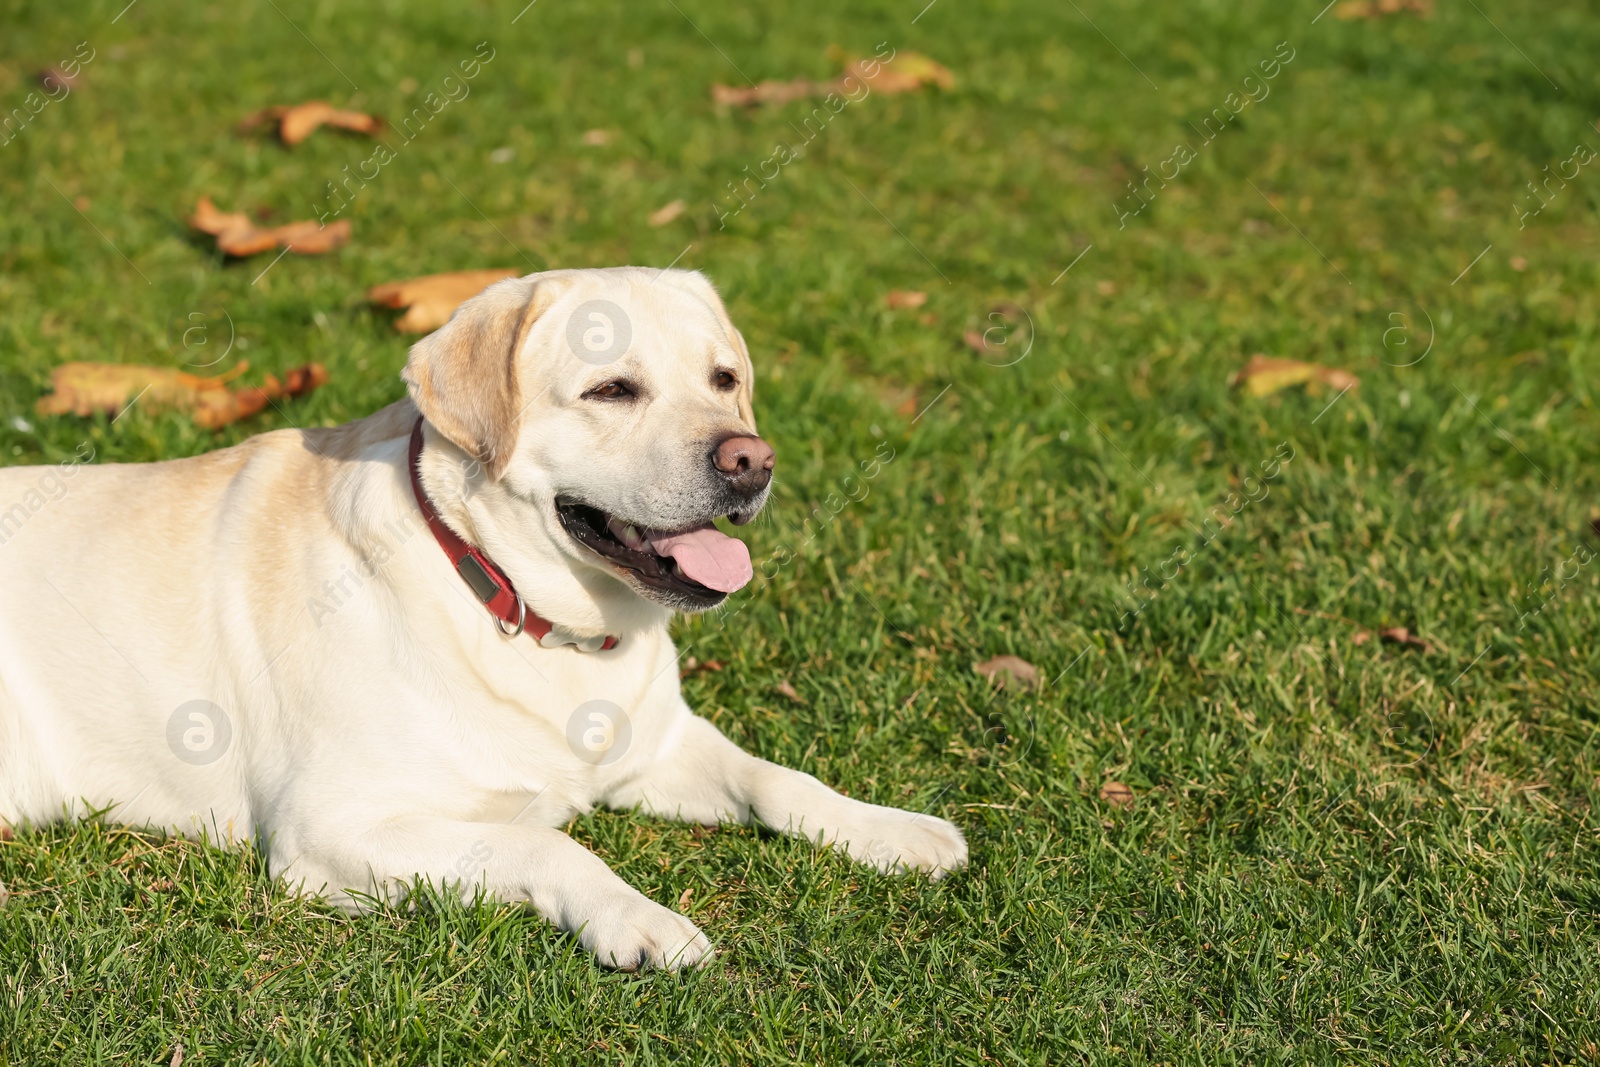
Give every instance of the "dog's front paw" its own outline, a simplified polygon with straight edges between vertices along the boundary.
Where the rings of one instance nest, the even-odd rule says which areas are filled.
[[[637,893],[597,909],[585,919],[578,936],[580,942],[603,966],[626,972],[654,969],[674,971],[709,963],[715,952],[707,938],[689,919]]]
[[[854,859],[886,873],[922,872],[936,880],[953,870],[964,867],[968,861],[968,847],[960,830],[950,822],[934,816],[885,807],[872,807],[861,820],[861,824],[841,834],[837,845]]]

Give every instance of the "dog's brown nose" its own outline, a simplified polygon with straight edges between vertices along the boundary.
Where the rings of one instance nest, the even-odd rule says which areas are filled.
[[[753,494],[765,488],[771,480],[771,471],[775,463],[775,452],[763,439],[752,436],[733,436],[720,442],[712,452],[712,464],[740,493]]]

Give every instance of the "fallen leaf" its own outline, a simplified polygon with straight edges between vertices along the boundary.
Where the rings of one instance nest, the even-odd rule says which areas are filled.
[[[408,309],[394,323],[395,329],[405,332],[422,333],[430,332],[444,325],[459,305],[497,281],[518,276],[516,269],[488,269],[441,273],[377,285],[368,290],[367,300],[381,307]]]
[[[1512,269],[1517,272],[1522,272],[1526,271],[1528,265],[1526,259],[1521,256],[1514,256],[1510,258],[1509,263]]]
[[[227,384],[249,368],[243,361],[228,372],[213,378],[205,378],[166,368],[86,362],[73,362],[56,367],[51,373],[53,392],[36,402],[36,411],[42,415],[75,415],[84,418],[97,412],[116,414],[135,396],[149,400],[151,407],[164,408],[180,407],[197,391],[226,390]]]
[[[610,130],[596,128],[586,131],[581,138],[582,143],[589,146],[603,146],[610,143],[614,136]]]
[[[350,220],[340,220],[325,226],[315,221],[307,220],[261,230],[242,212],[224,212],[217,208],[208,197],[201,196],[189,221],[191,228],[215,236],[218,249],[228,256],[243,258],[281,246],[299,254],[321,254],[343,245],[351,235]]]
[[[734,87],[718,84],[712,86],[713,102],[720,105],[748,107],[783,104],[798,99],[823,96],[833,93],[855,100],[863,81],[871,91],[892,94],[918,91],[926,85],[935,85],[947,90],[954,88],[955,80],[949,69],[926,56],[915,52],[900,52],[887,62],[868,57],[851,57],[836,46],[829,49],[829,56],[843,66],[843,73],[837,78],[821,82],[803,78],[788,80],[766,80],[748,87]]]
[[[1128,808],[1134,806],[1136,798],[1130,787],[1123,783],[1114,781],[1104,783],[1099,792],[1100,799],[1118,808]]]
[[[51,93],[63,88],[69,90],[76,88],[81,75],[70,75],[56,67],[50,67],[39,72],[36,77],[41,87]]]
[[[1291,386],[1316,381],[1341,391],[1359,386],[1359,379],[1353,374],[1344,370],[1300,361],[1270,357],[1258,353],[1251,356],[1244,367],[1230,378],[1229,384],[1234,387],[1243,387],[1251,396],[1262,397]]]
[[[1030,689],[1038,686],[1038,670],[1030,663],[1014,655],[1000,655],[974,666],[976,672],[990,679],[996,688],[1003,689],[1010,683],[1015,683],[1019,688]]]
[[[1405,627],[1395,627],[1379,630],[1378,635],[1385,642],[1418,648],[1424,652],[1430,652],[1432,647],[1427,641],[1413,634]]]
[[[890,309],[914,309],[923,306],[927,299],[927,294],[921,291],[899,290],[892,290],[885,296],[885,302]]]
[[[1364,19],[1374,19],[1409,11],[1425,17],[1431,17],[1433,10],[1433,0],[1347,0],[1334,8],[1335,17],[1343,20]]]
[[[705,672],[721,672],[726,665],[716,660],[697,661],[695,657],[690,657],[685,660],[683,669],[680,677],[688,677],[694,674]]]
[[[178,1043],[175,1048],[173,1055],[169,1063],[168,1067],[182,1067],[184,1060],[184,1047],[182,1043]]]
[[[808,702],[797,692],[795,688],[789,680],[785,679],[779,682],[775,687],[777,692],[793,702],[804,705]]]
[[[240,123],[241,130],[248,130],[266,123],[277,122],[279,139],[286,145],[294,145],[302,142],[321,126],[327,125],[353,132],[371,135],[382,129],[383,122],[380,118],[357,111],[338,109],[323,101],[311,101],[297,105],[269,107],[251,114]]]
[[[83,418],[98,412],[114,416],[137,400],[152,410],[185,411],[200,427],[214,430],[263,410],[272,400],[302,397],[328,381],[327,371],[319,364],[308,364],[288,372],[284,383],[269,373],[261,386],[230,388],[228,384],[249,368],[243,360],[230,371],[214,378],[205,378],[168,368],[85,362],[68,363],[55,368],[51,374],[53,391],[36,402],[36,411],[42,415],[75,415]]]
[[[965,344],[980,356],[997,356],[1004,353],[1009,331],[1004,327],[991,327],[987,328],[969,327],[962,333]],[[1009,323],[1026,316],[1026,312],[1018,305],[1007,301],[993,306],[984,321],[989,322]],[[995,334],[995,340],[991,340],[990,334]]]
[[[661,227],[671,222],[680,216],[687,208],[686,202],[682,199],[675,199],[652,213],[647,218],[648,224],[653,227]]]
[[[327,371],[319,364],[311,363],[287,371],[283,383],[269,373],[260,387],[246,387],[229,391],[208,391],[200,396],[200,402],[191,413],[193,420],[202,428],[214,430],[260,412],[272,401],[279,399],[293,399],[307,394],[329,381]]]
[[[175,883],[170,879],[163,878],[155,881],[148,887],[150,892],[161,893],[172,892],[175,888]]]
[[[716,83],[712,85],[713,102],[719,105],[751,107],[764,104],[782,104],[798,99],[824,95],[832,89],[833,83],[817,82],[802,78],[791,81],[765,80],[750,87],[732,87]]]
[[[677,907],[680,912],[686,910],[692,897],[695,888],[691,885],[684,890],[678,899]]]
[[[947,91],[954,88],[954,76],[948,69],[925,55],[915,52],[898,52],[890,62],[879,62],[874,59],[847,57],[840,50],[830,49],[830,55],[844,63],[846,76],[854,76],[870,84],[874,92],[895,93],[915,92],[925,85],[935,85]],[[867,75],[866,66],[876,63],[875,75]]]
[[[1368,630],[1358,630],[1352,637],[1351,641],[1354,646],[1361,646],[1371,639],[1372,635]]]

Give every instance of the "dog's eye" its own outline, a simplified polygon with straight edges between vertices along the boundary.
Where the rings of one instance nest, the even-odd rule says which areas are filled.
[[[713,376],[713,382],[716,388],[723,391],[727,391],[732,389],[738,385],[738,379],[734,374],[725,370],[717,370]]]
[[[637,395],[629,383],[619,380],[614,380],[601,384],[583,395],[587,398],[617,400],[629,398]]]

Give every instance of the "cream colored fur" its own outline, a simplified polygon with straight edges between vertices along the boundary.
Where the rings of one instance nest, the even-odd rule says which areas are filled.
[[[260,845],[276,877],[349,909],[366,893],[396,900],[415,879],[526,903],[612,967],[680,967],[709,959],[710,942],[688,919],[641,894],[558,828],[599,805],[703,823],[756,821],[827,844],[877,868],[941,874],[966,863],[964,838],[945,820],[846,799],[811,777],[745,754],[683,702],[668,609],[649,599],[561,529],[553,502],[568,492],[662,530],[706,519],[706,442],[723,433],[754,434],[750,359],[713,288],[697,273],[620,269],[545,273],[495,284],[414,349],[406,373],[412,398],[336,430],[276,430],[201,457],[153,464],[0,470],[0,819],[26,826],[109,808],[115,820]],[[531,608],[555,623],[562,641],[620,637],[614,651],[592,652],[501,635],[422,524],[407,478],[406,443],[419,409],[428,418],[422,480],[448,522],[503,567]],[[625,310],[632,345],[611,363],[580,360],[570,342],[574,312],[599,299]],[[584,398],[598,384],[622,377],[645,390],[637,402],[616,405]],[[720,392],[710,378],[718,367],[737,372],[738,389]]]

